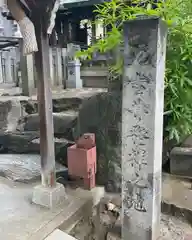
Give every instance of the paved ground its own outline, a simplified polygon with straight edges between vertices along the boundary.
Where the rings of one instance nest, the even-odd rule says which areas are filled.
[[[55,229],[65,222],[67,222],[70,217],[89,201],[90,195],[87,191],[79,190],[68,190],[68,199],[59,206],[51,211],[45,208],[35,205],[31,203],[32,195],[32,191],[35,184],[29,184],[15,183],[0,176],[0,239],[13,240],[39,240],[43,239]]]
[[[165,210],[170,214],[174,214],[175,217],[168,215],[162,214],[161,227],[161,236],[160,240],[192,240],[192,230],[191,226],[192,222],[192,192],[191,183],[189,180],[177,178],[168,174],[163,174],[163,183],[162,187],[163,192],[162,196],[162,200],[165,204]]]
[[[85,204],[90,195],[89,195],[87,191],[79,190],[68,190],[68,195],[69,199],[52,211],[35,205],[31,204],[32,191],[35,184],[13,183],[14,182],[0,176],[0,239],[13,240],[39,240],[46,236],[65,221],[78,209]],[[179,217],[173,217],[162,213],[161,220],[161,236],[160,240],[192,240],[192,229],[190,224],[186,220],[192,219],[192,195],[191,182],[186,180],[176,178],[166,174],[164,174],[163,181],[163,194],[162,199],[168,206],[175,206],[175,209],[179,209]]]
[[[161,217],[161,236],[159,240],[192,240],[192,229],[190,225],[191,224],[186,223],[185,219],[183,218],[174,217],[169,215],[162,214]],[[191,238],[187,239],[187,236]]]
[[[191,181],[169,175],[170,174],[164,174],[163,177],[163,201],[169,204],[171,204],[176,206],[179,208],[188,210],[192,212],[192,185]]]

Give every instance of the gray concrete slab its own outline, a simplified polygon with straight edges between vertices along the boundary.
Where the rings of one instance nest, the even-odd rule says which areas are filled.
[[[65,190],[65,188],[62,184],[58,183],[57,182],[55,186],[51,188],[43,186],[42,184],[38,185],[34,188],[32,200],[32,202],[38,205],[46,207],[51,209],[60,204],[64,201],[67,197]]]
[[[51,232],[50,236],[49,236],[44,240],[77,240],[77,239],[58,229],[56,229],[52,234]]]
[[[72,218],[79,209],[83,208],[83,205],[87,207],[87,203],[90,202],[91,196],[90,192],[78,189],[76,190],[66,189],[68,199],[58,206],[51,210],[39,206],[31,203],[32,198],[32,194],[34,186],[40,183],[32,184],[17,183],[1,177],[0,178],[0,239],[13,240],[39,240],[44,239],[57,228],[62,225],[66,227],[68,222],[70,223],[74,221]]]

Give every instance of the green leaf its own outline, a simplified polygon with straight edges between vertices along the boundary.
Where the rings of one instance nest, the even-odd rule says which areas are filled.
[[[118,0],[113,0],[97,5],[95,10],[97,21],[103,21],[105,27],[110,26],[112,30],[107,35],[104,39],[98,41],[86,51],[83,51],[79,56],[84,56],[91,58],[94,52],[98,51],[102,53],[108,52],[112,52],[123,44],[123,26],[125,21],[134,19],[139,15],[152,16],[150,15],[160,16],[164,22],[165,21],[168,26],[167,47],[165,86],[165,113],[168,112],[169,121],[165,129],[168,134],[170,139],[174,139],[178,141],[183,138],[183,136],[192,132],[192,103],[191,99],[192,93],[192,13],[192,0],[161,0],[156,3],[149,0],[145,6],[140,4],[141,0],[133,0],[132,2],[135,6],[131,5],[126,2]],[[113,75],[116,82],[117,76],[122,75],[123,69],[123,52],[119,56],[114,58],[114,63],[108,62],[110,75]],[[155,4],[157,8],[151,8]]]

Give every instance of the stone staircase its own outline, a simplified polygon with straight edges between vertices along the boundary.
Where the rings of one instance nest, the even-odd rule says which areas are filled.
[[[52,91],[53,107],[54,135],[55,145],[55,160],[67,167],[67,148],[73,144],[78,137],[85,133],[90,132],[95,133],[97,145],[97,170],[96,180],[98,184],[103,185],[111,192],[119,192],[121,185],[121,166],[118,147],[117,146],[120,141],[121,135],[121,98],[121,93],[118,91],[112,91],[108,92],[107,89],[95,89],[86,88],[82,89],[60,90]],[[31,97],[21,96],[0,96],[0,110],[1,114],[0,123],[0,153],[19,154],[40,154],[39,119],[37,97],[35,95]]]
[[[15,161],[20,162],[27,160],[28,167],[27,171],[30,171],[29,163],[31,159],[37,166],[36,161],[40,161],[39,152],[40,154],[39,124],[38,105],[36,96],[29,97],[21,96],[0,96],[0,110],[1,114],[0,123],[0,168],[1,176],[6,177],[9,172],[13,176],[14,169],[10,169],[2,174],[1,163],[3,159],[10,158],[16,163]],[[107,91],[104,89],[84,89],[82,90],[66,90],[59,92],[53,92],[53,113],[54,125],[55,147],[56,161],[62,163],[65,167],[67,164],[67,148],[74,143],[74,135],[73,130],[77,123],[78,113],[81,106],[84,101],[88,101],[91,96]],[[88,198],[81,206],[73,209],[65,221],[63,221],[64,215],[59,215],[53,220],[55,225],[51,222],[44,228],[36,232],[35,236],[30,238],[31,240],[36,239],[43,239],[50,240],[55,239],[84,240],[88,239],[92,228],[88,221],[92,216],[92,206],[97,204],[101,197],[92,197],[97,202],[90,206]],[[83,231],[79,232],[74,230],[80,226]],[[18,168],[22,168],[25,165],[20,164]],[[15,169],[16,174],[19,174],[18,169]],[[24,182],[31,186],[29,181]],[[46,232],[52,233],[48,236],[46,234]],[[20,181],[22,178],[20,175]]]
[[[3,153],[22,154],[26,153],[39,154],[39,120],[37,98],[36,96],[29,97],[21,96],[0,96],[0,110],[1,114],[0,123],[0,152]],[[69,90],[57,91],[53,92],[53,114],[54,126],[55,146],[56,160],[61,162],[66,166],[66,151],[68,147],[74,143],[74,135],[73,131],[77,123],[78,112],[83,102],[89,100],[89,98],[101,92],[105,92],[105,89],[84,89],[80,90],[76,89]]]

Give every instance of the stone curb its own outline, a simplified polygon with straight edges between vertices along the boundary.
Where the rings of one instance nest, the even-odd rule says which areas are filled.
[[[165,214],[169,214],[176,217],[181,217],[185,219],[191,226],[192,224],[192,210],[184,208],[181,208],[177,206],[174,204],[168,203],[164,201],[161,204],[161,212]]]

